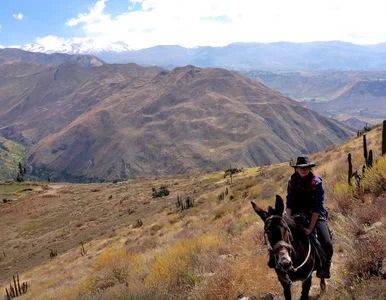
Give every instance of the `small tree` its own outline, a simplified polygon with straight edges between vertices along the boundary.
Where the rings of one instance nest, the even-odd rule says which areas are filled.
[[[23,167],[21,162],[19,162],[18,165],[18,169],[19,169],[16,179],[17,182],[24,182],[24,176],[26,175],[27,171],[25,167]]]

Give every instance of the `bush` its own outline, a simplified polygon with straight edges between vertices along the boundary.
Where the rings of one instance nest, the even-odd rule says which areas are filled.
[[[224,171],[224,178],[226,178],[226,177],[231,175],[232,174],[236,174],[243,171],[243,168],[231,168]]]
[[[215,215],[214,220],[219,219],[228,214],[232,212],[233,212],[233,208],[229,205],[225,205],[227,206],[223,206],[220,208],[215,212]]]
[[[360,278],[367,279],[374,275],[379,275],[378,265],[380,261],[386,257],[386,237],[382,236],[377,232],[369,232],[364,236],[359,238],[355,241],[353,249],[350,251],[351,255],[350,259],[348,261],[348,269],[350,272],[349,277],[354,278]]]
[[[152,194],[153,198],[168,196],[169,195],[169,191],[166,186],[162,185],[158,191],[156,188],[152,188]]]
[[[203,257],[207,256],[211,249],[216,248],[221,242],[220,238],[216,236],[204,236],[198,238],[182,240],[178,242],[174,245],[169,247],[164,251],[156,256],[154,264],[152,265],[149,273],[145,280],[145,284],[148,288],[157,290],[158,292],[176,294],[185,293],[191,290],[199,279],[199,272],[203,267],[202,261]]]
[[[252,186],[250,190],[251,194],[251,198],[254,199],[255,199],[260,196],[260,195],[262,191],[262,187],[258,185],[253,185],[255,186]]]
[[[354,205],[358,200],[354,198],[354,191],[356,190],[345,181],[341,181],[336,183],[333,189],[332,195],[331,195],[335,202],[339,211],[343,213],[344,214],[346,214],[352,211]]]
[[[379,196],[382,193],[386,192],[386,156],[382,156],[373,166],[372,168],[367,168],[364,175],[363,182],[363,187],[364,189],[372,192],[375,196]]]

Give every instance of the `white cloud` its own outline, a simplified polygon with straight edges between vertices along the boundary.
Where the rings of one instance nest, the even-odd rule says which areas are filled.
[[[18,20],[22,20],[24,16],[24,15],[20,13],[18,14],[13,14],[13,17]]]
[[[93,8],[91,8],[89,13],[87,14],[82,13],[80,14],[75,18],[73,18],[66,22],[66,25],[73,26],[77,25],[81,23],[86,23],[103,22],[109,19],[109,16],[103,15],[103,11],[105,7],[105,2],[109,0],[99,0],[95,5]]]
[[[89,11],[67,21],[68,26],[80,26],[87,37],[99,37],[113,42],[121,40],[135,47],[143,48],[163,44],[177,44],[187,47],[192,47],[201,45],[222,46],[235,42],[267,42],[286,41],[297,42],[341,40],[361,44],[376,43],[386,41],[386,20],[383,15],[386,10],[386,1],[367,0],[365,5],[359,1],[343,0],[339,1],[331,0],[320,1],[298,0],[274,0],[270,1],[244,0],[133,0],[127,10],[113,18],[104,12],[109,0],[99,0]]]
[[[2,29],[2,28],[1,24],[0,27],[0,33]]]

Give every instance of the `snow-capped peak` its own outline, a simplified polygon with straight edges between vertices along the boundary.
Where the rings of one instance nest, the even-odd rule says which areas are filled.
[[[26,51],[46,53],[53,53],[82,54],[94,54],[104,52],[120,52],[132,50],[137,50],[122,41],[116,42],[110,42],[106,40],[102,39],[82,38],[76,38],[66,39],[60,38],[53,36],[48,36],[42,39],[38,39],[33,43],[24,45],[19,48]]]

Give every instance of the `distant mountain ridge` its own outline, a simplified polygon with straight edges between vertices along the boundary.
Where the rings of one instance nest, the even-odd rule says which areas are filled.
[[[48,54],[42,53],[38,53],[17,49],[9,48],[0,49],[0,64],[11,61],[33,62],[37,64],[51,66],[57,66],[67,61],[73,61],[87,68],[92,67],[97,67],[102,65],[105,63],[100,59],[91,55],[72,55],[60,53]]]
[[[137,50],[123,42],[114,43],[98,42],[92,39],[86,40],[72,39],[52,48],[46,48],[42,45],[37,43],[30,44],[19,47],[23,50],[48,53],[89,54],[96,55],[108,63],[134,63],[142,65],[155,65],[165,68],[170,69],[191,64],[200,67],[218,67],[236,70],[324,70],[331,69],[354,70],[381,70],[386,68],[386,43],[371,45],[357,45],[345,42],[335,41],[299,43],[284,42],[266,43],[233,43],[227,46],[219,47],[202,46],[193,48],[186,48],[176,45],[163,45]]]

